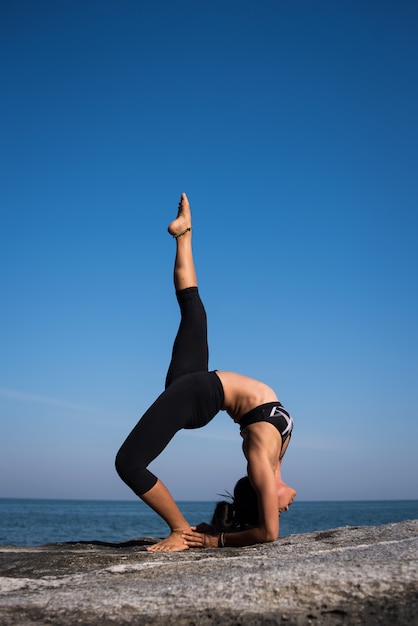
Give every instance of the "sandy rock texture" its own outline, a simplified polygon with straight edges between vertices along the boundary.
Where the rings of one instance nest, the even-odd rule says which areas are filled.
[[[107,544],[99,542],[55,544],[39,547],[0,547],[0,626],[59,625],[194,625],[204,626],[213,624],[250,626],[283,624],[288,625],[379,625],[418,626],[418,520],[373,527],[349,527],[284,537],[273,543],[243,548],[231,548],[156,554],[145,552],[150,539],[144,538],[121,544]]]

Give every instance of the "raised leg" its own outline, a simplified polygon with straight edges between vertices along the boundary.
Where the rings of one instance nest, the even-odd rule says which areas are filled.
[[[191,216],[190,205],[186,194],[182,193],[178,208],[178,213],[177,218],[168,226],[168,231],[176,240],[176,255],[174,267],[174,284],[177,291],[197,286],[197,278],[194,263],[192,248]]]
[[[168,230],[176,240],[176,253],[174,267],[174,283],[181,313],[181,319],[178,331],[174,342],[171,360],[166,379],[166,388],[175,380],[185,374],[208,370],[208,357],[207,326],[206,313],[197,288],[197,279],[192,250],[191,215],[190,206],[186,194],[183,193],[180,200],[177,218],[169,225]]]

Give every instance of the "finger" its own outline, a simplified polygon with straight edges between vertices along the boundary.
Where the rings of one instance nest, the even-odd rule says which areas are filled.
[[[203,535],[194,531],[190,532],[191,531],[185,531],[182,533],[182,537],[185,538],[190,539],[194,539],[198,538],[202,539]]]
[[[187,539],[186,537],[185,542],[186,544],[190,546],[200,546],[204,544],[200,538],[193,538]]]
[[[184,542],[187,547],[192,549],[195,548],[201,548],[203,547],[202,544],[194,542],[195,541],[186,541]]]
[[[200,543],[202,542],[202,538],[201,536],[197,536],[195,537],[191,535],[189,536],[183,536],[183,539],[189,543]]]

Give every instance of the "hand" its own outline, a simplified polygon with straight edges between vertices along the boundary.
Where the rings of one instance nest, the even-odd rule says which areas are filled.
[[[216,534],[213,530],[212,526],[206,523],[201,523],[196,526],[192,528],[198,533],[215,534]]]
[[[182,532],[182,537],[186,545],[190,548],[213,548],[218,546],[218,539],[216,535],[213,535],[197,532],[197,527],[191,527],[191,530],[186,530]]]

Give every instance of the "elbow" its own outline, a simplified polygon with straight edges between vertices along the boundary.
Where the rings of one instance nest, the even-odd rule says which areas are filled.
[[[260,536],[261,534],[260,541],[262,543],[267,543],[276,541],[278,538],[278,531],[276,530],[269,529],[263,528],[265,529],[260,529],[261,531]]]

